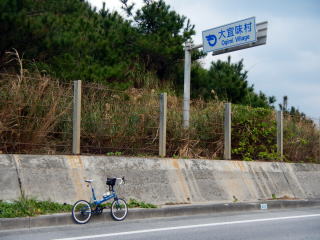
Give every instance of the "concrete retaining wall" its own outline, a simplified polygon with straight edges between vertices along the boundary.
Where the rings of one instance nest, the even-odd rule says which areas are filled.
[[[295,164],[268,162],[216,161],[212,160],[155,159],[93,156],[55,156],[21,155],[5,155],[0,155],[0,200],[14,200],[20,198],[22,191],[25,195],[35,197],[40,200],[50,200],[58,202],[74,203],[78,199],[90,199],[90,190],[82,180],[87,179],[94,179],[94,185],[99,198],[106,190],[105,183],[106,177],[117,176],[117,177],[126,176],[127,184],[119,188],[119,193],[127,199],[132,198],[158,204],[177,203],[223,202],[242,201],[254,201],[271,198],[273,193],[278,197],[287,196],[301,199],[320,198],[320,164]]]

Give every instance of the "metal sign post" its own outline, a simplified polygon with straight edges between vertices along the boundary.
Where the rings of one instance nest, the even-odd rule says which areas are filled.
[[[253,17],[226,25],[211,29],[203,31],[203,44],[195,45],[190,44],[192,43],[187,42],[185,46],[185,54],[184,77],[183,123],[183,127],[187,129],[189,128],[190,102],[190,86],[191,64],[191,51],[203,47],[204,52],[212,52],[212,55],[218,55],[231,52],[262,45],[266,44],[267,36],[267,31],[268,23],[267,21],[255,24],[255,18]]]

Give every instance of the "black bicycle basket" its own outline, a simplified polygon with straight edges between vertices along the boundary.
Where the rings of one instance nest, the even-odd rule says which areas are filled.
[[[116,178],[107,178],[106,184],[109,186],[115,186],[116,180]]]

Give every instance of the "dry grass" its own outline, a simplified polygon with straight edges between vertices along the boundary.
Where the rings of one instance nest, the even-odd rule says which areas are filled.
[[[168,102],[168,112],[167,135],[167,151],[170,156],[174,156],[188,158],[198,158],[221,159],[223,152],[223,103],[219,102],[214,102],[206,103],[201,100],[196,100],[191,103],[190,114],[190,126],[188,130],[185,130],[182,125],[182,104],[183,100],[175,97],[169,97]]]
[[[154,91],[131,89],[124,91],[116,91],[108,89],[104,87],[92,84],[85,84],[83,90],[82,121],[82,130],[81,135],[82,147],[82,151],[86,153],[110,153],[121,152],[121,154],[146,154],[157,155],[158,147],[158,133],[159,111],[159,105],[158,94]]]
[[[0,151],[4,153],[28,153],[57,154],[71,153],[72,135],[72,84],[61,84],[58,80],[39,74],[31,74],[21,68],[18,75],[0,74]],[[116,91],[97,84],[83,83],[82,98],[81,151],[85,154],[100,154],[117,155],[158,156],[159,120],[159,94],[158,90],[137,89],[133,88],[126,91]],[[191,105],[190,126],[189,130],[185,130],[182,126],[182,98],[168,95],[167,136],[167,157],[222,159],[223,151],[223,119],[224,103],[215,101],[207,102],[200,100],[193,101]],[[232,136],[233,158],[245,160],[273,160],[277,158],[275,151],[275,120],[273,111],[264,109],[253,109],[241,106],[233,106]],[[319,131],[311,120],[286,116],[285,121],[285,152],[286,160],[294,162],[306,161],[311,162],[319,162]]]
[[[18,68],[18,74],[10,74],[0,73],[0,151],[4,153],[50,153],[63,152],[71,142],[70,130],[71,124],[71,115],[70,113],[72,101],[71,95],[72,91],[71,85],[62,85],[58,80],[43,76],[39,73],[30,73],[23,68],[23,60],[14,48],[13,52],[8,52],[9,62],[15,61]]]
[[[320,162],[319,158],[320,142],[320,135],[319,130],[312,119],[307,118],[299,116],[291,116],[285,113],[284,118],[284,153],[286,160],[290,161],[299,162]]]
[[[72,99],[69,97],[72,90],[70,86],[63,86],[56,80],[47,77],[43,77],[38,75],[34,76],[25,73],[24,75],[16,76],[0,74],[1,94],[0,119],[0,127],[1,137],[0,135],[1,149],[4,152],[33,153],[35,152],[50,153],[54,153],[57,151],[56,146],[61,145],[61,148],[65,148],[64,145],[71,145],[71,109]]]

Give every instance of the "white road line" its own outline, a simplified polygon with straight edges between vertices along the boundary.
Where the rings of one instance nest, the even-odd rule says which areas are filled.
[[[106,237],[110,237],[126,235],[137,234],[154,232],[167,231],[186,229],[197,228],[209,227],[226,225],[239,224],[247,223],[262,222],[293,219],[305,218],[316,217],[320,217],[320,214],[314,214],[310,215],[304,215],[292,216],[284,217],[272,218],[258,219],[248,220],[234,221],[228,222],[210,223],[206,224],[190,225],[173,227],[161,228],[151,229],[132,231],[124,232],[112,233],[106,234],[92,235],[77,237],[66,238],[52,239],[55,240],[73,240],[90,239]]]

